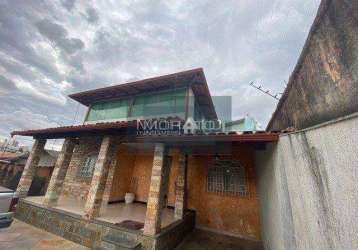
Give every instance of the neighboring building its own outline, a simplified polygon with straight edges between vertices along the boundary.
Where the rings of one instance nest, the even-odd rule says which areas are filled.
[[[18,141],[17,141],[13,139],[9,140],[5,139],[6,140],[0,141],[0,156],[1,158],[1,154],[6,152],[17,153],[21,153],[28,152],[28,147],[26,146],[20,146]]]
[[[241,133],[218,131],[202,131],[200,127],[185,121],[208,121],[212,125],[218,121],[202,68],[74,94],[71,98],[88,107],[88,111],[83,125],[24,131],[14,131],[11,135],[34,136],[35,143],[16,192],[22,197],[27,197],[30,182],[33,177],[32,171],[37,165],[37,156],[43,149],[46,139],[64,138],[65,141],[45,196],[37,199],[30,197],[20,200],[17,214],[18,218],[82,244],[91,247],[108,247],[112,244],[123,245],[123,241],[133,246],[140,244],[146,249],[173,249],[194,226],[203,229],[257,241],[261,239],[254,156],[256,150],[262,150],[267,142],[276,142],[278,135],[274,133],[259,132]],[[125,204],[124,200],[134,196],[136,201],[132,204]]]
[[[357,13],[358,3],[356,1],[322,0],[317,16],[311,28],[310,32],[295,68],[291,75],[287,86],[267,127],[267,130],[282,130],[291,127],[298,129],[302,129],[335,119],[358,111],[358,50]]]
[[[225,123],[225,131],[254,131],[259,130],[259,129],[257,121],[253,118],[249,116],[246,116],[246,117],[236,120],[228,122]]]
[[[4,153],[0,153],[0,185],[11,189],[15,190],[17,186],[21,176],[27,160],[29,156],[29,152],[25,152],[27,153],[15,154],[13,152],[11,156],[8,152],[5,156]],[[37,167],[35,172],[35,176],[30,187],[29,196],[44,195],[54,167],[59,153],[58,151],[50,150],[44,150],[41,156]]]

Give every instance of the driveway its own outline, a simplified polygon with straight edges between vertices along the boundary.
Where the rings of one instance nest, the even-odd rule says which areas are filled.
[[[47,232],[15,219],[11,226],[8,228],[0,229],[0,250],[11,250],[15,249],[20,250],[30,249],[43,250],[51,249],[52,250],[82,250],[89,249],[83,246],[64,239],[53,234]]]

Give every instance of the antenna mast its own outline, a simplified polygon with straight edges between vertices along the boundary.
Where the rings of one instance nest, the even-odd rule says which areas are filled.
[[[268,95],[277,100],[279,100],[278,96],[279,94],[280,93],[273,95],[275,94],[272,94],[271,95],[270,90],[266,90],[262,89],[262,86],[257,86],[253,83],[255,82],[250,82],[250,86],[251,86],[264,93]]]

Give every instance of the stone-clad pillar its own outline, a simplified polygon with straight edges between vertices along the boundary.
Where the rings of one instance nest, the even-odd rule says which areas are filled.
[[[106,182],[103,196],[101,210],[99,211],[103,211],[107,208],[110,197],[114,175],[117,163],[117,158],[115,154],[110,164],[108,175]]]
[[[62,187],[67,171],[69,164],[71,160],[74,147],[76,143],[76,140],[72,138],[66,138],[63,144],[62,149],[57,159],[54,170],[52,174],[51,179],[46,192],[44,203],[45,206],[50,207],[56,206],[60,195],[61,195]]]
[[[105,136],[102,141],[99,153],[95,167],[90,188],[85,206],[85,213],[84,218],[92,219],[99,216],[100,210],[102,205],[104,190],[105,190],[107,178],[112,160],[114,156],[115,148],[114,138],[110,136]]]
[[[150,188],[148,198],[146,214],[144,229],[144,234],[150,235],[154,235],[160,232],[161,226],[161,217],[162,207],[163,207],[161,203],[164,199],[161,199],[163,191],[163,187],[162,183],[163,181],[164,165],[165,153],[166,155],[165,145],[160,143],[156,143],[155,146],[154,156],[153,163],[151,179]]]
[[[183,152],[181,152],[180,155],[179,160],[179,164],[178,173],[176,181],[175,190],[176,195],[175,198],[175,206],[174,215],[175,219],[182,219],[185,211],[186,201],[185,202],[186,196],[186,179],[187,163],[188,159],[187,155]]]
[[[26,197],[30,188],[35,173],[35,169],[39,161],[44,149],[44,147],[46,143],[46,139],[36,139],[31,152],[28,158],[16,191],[18,194],[20,198]]]

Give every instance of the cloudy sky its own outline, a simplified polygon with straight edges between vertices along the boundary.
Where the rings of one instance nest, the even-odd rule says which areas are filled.
[[[233,117],[238,118],[248,114],[256,118],[265,127],[277,103],[274,99],[261,93],[249,86],[249,82],[253,81],[276,93],[283,92],[287,80],[294,67],[318,8],[319,0],[185,0],[158,0],[88,1],[70,0],[50,1],[0,0],[0,138],[8,137],[11,130],[51,127],[83,122],[84,108],[67,97],[70,93],[166,74],[203,66],[212,95],[233,95]],[[30,141],[18,137],[21,143],[29,144]]]

